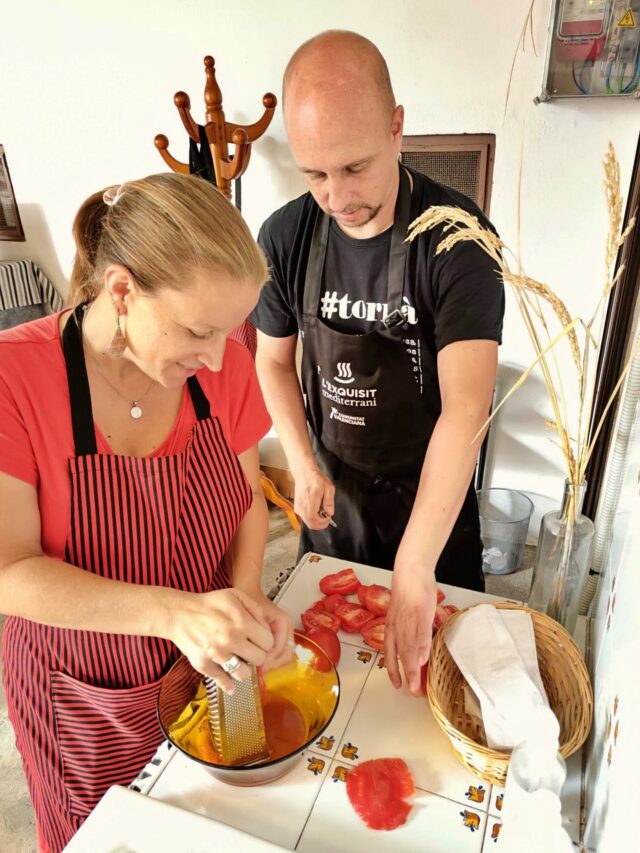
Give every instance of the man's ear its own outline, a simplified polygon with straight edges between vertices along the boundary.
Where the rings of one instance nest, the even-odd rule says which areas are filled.
[[[397,105],[392,113],[391,130],[394,148],[397,154],[400,153],[402,145],[404,120],[404,109],[402,105]]]

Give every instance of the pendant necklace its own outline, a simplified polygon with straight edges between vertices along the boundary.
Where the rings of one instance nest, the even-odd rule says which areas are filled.
[[[131,418],[137,420],[143,416],[143,411],[140,403],[148,394],[155,383],[154,379],[151,380],[148,386],[142,394],[133,400],[125,396],[121,392],[110,380],[103,371],[93,354],[93,349],[84,334],[83,328],[83,337],[86,342],[88,347],[91,351],[91,359],[97,371],[103,380],[111,387],[113,391],[130,405],[129,413]]]

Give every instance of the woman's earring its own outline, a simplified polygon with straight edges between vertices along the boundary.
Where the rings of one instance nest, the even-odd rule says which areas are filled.
[[[109,344],[108,349],[109,354],[115,358],[121,358],[127,346],[125,337],[120,327],[120,316],[118,313],[117,318],[117,327]]]

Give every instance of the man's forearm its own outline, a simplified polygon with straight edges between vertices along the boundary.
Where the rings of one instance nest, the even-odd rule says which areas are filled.
[[[258,358],[256,364],[259,379],[266,405],[287,458],[294,478],[301,467],[317,467],[310,442],[302,393],[295,367],[287,368]]]
[[[484,433],[473,440],[486,418],[479,415],[470,420],[468,412],[442,414],[436,424],[426,452],[414,505],[396,557],[396,564],[411,564],[427,571],[435,571],[437,562],[448,540],[467,493]]]

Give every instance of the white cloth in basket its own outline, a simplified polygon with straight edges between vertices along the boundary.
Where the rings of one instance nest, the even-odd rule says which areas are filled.
[[[513,752],[507,776],[500,839],[501,848],[512,853],[566,853],[573,850],[569,837],[562,827],[559,796],[566,774],[564,763],[558,754],[559,724],[550,707],[539,671],[532,620],[526,611],[497,609],[490,605],[477,605],[456,619],[445,636],[447,647],[479,703],[488,746],[493,749]]]

